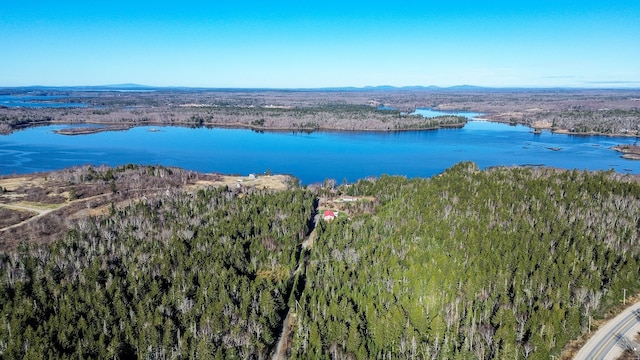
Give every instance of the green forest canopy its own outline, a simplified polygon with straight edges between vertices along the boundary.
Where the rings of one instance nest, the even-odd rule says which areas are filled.
[[[314,248],[306,250],[298,246],[312,228],[317,196],[330,196],[330,189],[294,189],[278,192],[263,190],[241,195],[228,188],[212,188],[191,192],[178,192],[139,202],[106,215],[79,221],[66,237],[47,248],[23,246],[16,252],[0,254],[0,358],[97,358],[136,356],[140,358],[266,358],[272,353],[288,308],[296,313],[291,349],[292,358],[411,358],[546,359],[561,352],[566,343],[587,331],[589,317],[598,317],[619,301],[623,290],[638,292],[640,189],[636,179],[611,172],[594,173],[536,168],[496,168],[480,172],[473,163],[462,163],[429,180],[385,176],[339,187],[338,193],[376,197],[373,211],[356,211],[372,204],[353,202],[351,216],[317,224]],[[296,266],[306,263],[306,272],[295,274]]]

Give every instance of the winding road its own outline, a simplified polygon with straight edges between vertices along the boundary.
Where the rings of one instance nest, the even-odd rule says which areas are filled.
[[[0,206],[8,209],[28,211],[31,212],[36,213],[36,215],[29,218],[20,222],[0,229],[0,231],[4,231],[21,226],[27,223],[34,221],[39,218],[44,216],[58,209],[58,208],[43,209],[38,207],[27,206],[14,204],[0,204]]]
[[[626,344],[634,340],[635,336],[640,329],[640,301],[626,309],[620,314],[602,326],[587,342],[581,349],[574,358],[576,360],[594,360],[617,359],[623,352],[626,348]]]
[[[73,204],[86,202],[92,200],[103,197],[109,196],[109,194],[100,194],[89,197],[82,198],[58,204],[52,204],[50,208],[42,208],[42,206],[33,205],[17,204],[12,203],[8,204],[0,203],[0,206],[8,209],[28,211],[35,213],[35,215],[27,219],[15,224],[0,228],[0,232],[19,227],[36,220],[53,212],[58,211]]]

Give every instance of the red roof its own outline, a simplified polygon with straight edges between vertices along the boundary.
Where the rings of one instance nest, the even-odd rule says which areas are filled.
[[[324,217],[335,217],[335,213],[334,212],[330,210],[326,210],[323,214]]]

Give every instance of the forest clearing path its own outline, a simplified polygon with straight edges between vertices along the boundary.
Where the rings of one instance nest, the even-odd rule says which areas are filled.
[[[294,286],[302,287],[303,289],[306,281],[306,271],[309,259],[308,251],[312,248],[314,240],[316,236],[317,222],[317,202],[314,203],[315,208],[312,213],[313,218],[311,230],[309,234],[301,244],[300,258],[298,260],[298,265],[293,273],[294,277],[293,282]],[[295,309],[290,307],[284,320],[281,333],[274,353],[272,357],[273,360],[282,360],[287,359],[287,352],[290,348],[292,335],[297,317]],[[298,303],[299,297],[295,299],[296,304]],[[299,281],[303,283],[296,281],[296,276]],[[292,288],[292,291],[297,290]]]
[[[44,216],[58,209],[59,208],[41,209],[43,208],[29,206],[13,204],[0,204],[0,207],[2,207],[13,210],[27,211],[32,212],[37,214],[29,218],[18,223],[1,228],[0,231],[4,231],[24,225]]]
[[[25,225],[51,213],[67,207],[71,205],[88,201],[107,196],[110,194],[100,194],[93,196],[74,200],[59,204],[50,204],[48,208],[44,205],[37,205],[13,204],[6,204],[0,203],[0,207],[16,210],[27,211],[37,213],[34,216],[15,224],[0,228],[0,232],[5,231]]]

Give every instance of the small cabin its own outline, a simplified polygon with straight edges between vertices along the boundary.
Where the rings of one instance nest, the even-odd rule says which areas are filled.
[[[336,213],[331,210],[326,210],[323,214],[323,219],[326,221],[330,221],[335,219],[336,217]]]

